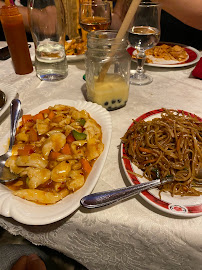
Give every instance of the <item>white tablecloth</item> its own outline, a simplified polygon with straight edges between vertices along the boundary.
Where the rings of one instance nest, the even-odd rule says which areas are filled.
[[[144,201],[139,195],[113,206],[92,210],[88,210],[81,207],[71,215],[56,223],[42,226],[29,226],[18,223],[11,218],[0,217],[0,225],[14,235],[20,235],[37,245],[44,245],[57,250],[80,262],[90,270],[101,270],[170,269],[186,270],[191,269],[202,269],[202,216],[193,218],[180,218],[166,214],[154,208]],[[133,119],[148,111],[164,107],[168,108],[181,109],[192,112],[202,117],[202,80],[189,77],[194,66],[185,68],[147,68],[147,72],[153,77],[153,82],[146,86],[130,86],[129,100],[124,108],[110,112],[112,119],[113,130],[111,144],[106,162],[98,182],[94,190],[96,192],[122,187],[129,184],[124,174],[120,163],[119,152],[120,139],[124,134]],[[67,78],[59,82],[42,82],[35,76],[35,72],[24,76],[19,76],[14,73],[10,60],[0,62],[0,84],[11,84],[17,89],[24,113],[45,102],[55,99],[66,99],[85,100],[81,90],[85,82],[82,78],[85,71],[84,61],[69,63],[69,73]],[[0,124],[0,137],[9,131],[9,119],[8,117]]]

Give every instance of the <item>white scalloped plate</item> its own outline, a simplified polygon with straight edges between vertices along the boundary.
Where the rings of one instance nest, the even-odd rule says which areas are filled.
[[[95,163],[83,187],[74,193],[66,197],[57,203],[53,205],[39,205],[29,201],[20,198],[13,195],[11,191],[6,187],[0,183],[0,214],[6,217],[11,217],[17,221],[24,224],[31,225],[43,225],[52,223],[62,219],[72,213],[80,206],[80,202],[81,198],[91,193],[96,184],[98,180],[106,159],[109,148],[111,137],[112,126],[111,121],[111,117],[108,111],[101,106],[94,103],[83,101],[76,101],[68,100],[62,99],[64,100],[56,100],[43,104],[28,113],[33,115],[44,109],[48,108],[48,106],[53,106],[57,104],[60,104],[72,106],[80,110],[84,109],[90,113],[91,117],[97,121],[101,125],[103,134],[104,151]],[[2,146],[8,142],[8,134],[0,143],[0,154],[4,154],[6,148]]]
[[[5,93],[6,97],[6,103],[2,109],[0,111],[0,117],[4,114],[9,107],[11,102],[15,97],[17,93],[16,88],[15,88],[12,86],[8,85],[4,83],[0,83],[0,90],[1,90]]]

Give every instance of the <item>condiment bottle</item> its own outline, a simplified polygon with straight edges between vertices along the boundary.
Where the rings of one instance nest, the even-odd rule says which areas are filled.
[[[6,40],[8,44],[9,49],[16,75],[17,74],[22,75],[30,73],[33,71],[33,66],[31,60],[27,41],[25,29],[23,22],[22,16],[19,12],[18,8],[14,5],[4,5],[0,10],[0,17],[2,25]]]
[[[118,109],[125,106],[128,100],[131,57],[127,51],[127,38],[125,37],[117,43],[116,49],[114,48],[115,40],[117,33],[116,31],[110,30],[105,31],[99,30],[100,31],[89,32],[87,38],[86,68],[86,78],[87,96],[87,100],[94,102],[101,105],[105,108],[110,111]],[[102,81],[99,78],[100,73],[107,63],[109,63],[109,67],[106,74]]]

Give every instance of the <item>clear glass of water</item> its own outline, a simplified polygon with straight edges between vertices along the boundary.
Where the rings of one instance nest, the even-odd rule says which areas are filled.
[[[41,80],[50,81],[56,81],[64,79],[68,73],[68,68],[65,51],[65,11],[62,0],[48,0],[44,1],[38,0],[29,0],[28,3],[29,17],[31,32],[35,46],[35,64],[36,74]]]
[[[137,68],[134,74],[131,72],[130,84],[143,85],[148,84],[152,82],[151,76],[145,74],[144,68],[144,64],[146,59],[145,50],[153,47],[159,42],[160,38],[160,21],[161,9],[159,3],[149,2],[141,2],[137,10],[132,23],[128,31],[129,37],[129,41],[132,47],[134,47],[137,51],[137,57],[136,55],[137,63]]]

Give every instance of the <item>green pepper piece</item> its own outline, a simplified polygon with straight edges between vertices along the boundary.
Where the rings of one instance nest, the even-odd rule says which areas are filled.
[[[72,130],[72,134],[76,141],[77,140],[85,140],[87,136],[85,133],[80,133],[75,130]]]
[[[86,120],[82,118],[80,119],[77,120],[77,122],[81,125],[79,126],[84,126],[86,122]]]

